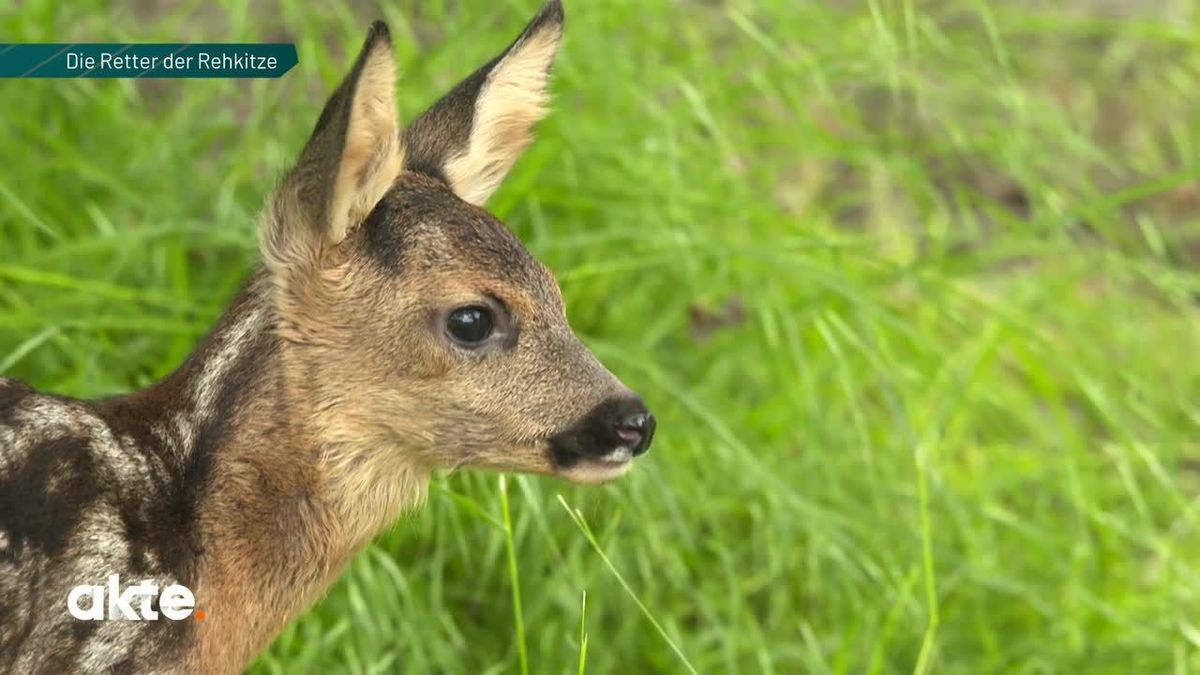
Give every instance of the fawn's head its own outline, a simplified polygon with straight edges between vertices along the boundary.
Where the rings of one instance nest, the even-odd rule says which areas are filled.
[[[550,67],[563,33],[562,6],[551,0],[506,51],[470,75],[401,132],[395,108],[395,66],[386,25],[374,24],[352,69],[328,101],[299,160],[271,199],[262,227],[262,250],[271,276],[290,392],[311,411],[313,427],[333,460],[359,473],[356,482],[385,481],[397,462],[417,461],[427,468],[470,466],[556,475],[577,482],[601,482],[621,475],[650,444],[655,422],[641,400],[605,369],[569,329],[556,279],[499,220],[481,208],[531,139],[533,125],[544,115]]]

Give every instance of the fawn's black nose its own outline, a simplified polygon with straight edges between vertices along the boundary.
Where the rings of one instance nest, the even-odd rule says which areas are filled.
[[[656,423],[652,413],[639,411],[631,414],[619,421],[616,426],[617,436],[626,443],[635,457],[643,454],[648,451],[654,432]]]
[[[589,458],[612,462],[621,462],[646,453],[650,445],[656,426],[656,421],[639,397],[628,396],[605,400],[561,432],[551,438],[550,443],[556,460],[560,466],[570,466],[581,459]]]

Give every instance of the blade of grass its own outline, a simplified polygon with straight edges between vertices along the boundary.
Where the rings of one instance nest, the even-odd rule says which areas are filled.
[[[580,632],[580,647],[578,667],[578,675],[585,675],[588,640],[588,635],[586,631],[587,601],[587,591],[582,591],[580,622],[579,630]]]
[[[690,673],[697,675],[696,669],[678,645],[666,632],[602,549],[589,526],[580,511],[571,507],[560,493],[557,499],[610,571],[647,619],[680,660]]]
[[[0,360],[0,374],[4,373],[15,365],[26,356],[38,348],[44,343],[59,334],[59,330],[57,326],[49,326],[26,340],[20,343],[2,360]]]
[[[505,543],[512,594],[514,619],[521,671],[522,675],[528,675],[529,669],[527,649],[523,617],[518,565],[515,550],[515,545],[507,491],[507,476],[500,474],[499,479],[499,493],[505,537]]]

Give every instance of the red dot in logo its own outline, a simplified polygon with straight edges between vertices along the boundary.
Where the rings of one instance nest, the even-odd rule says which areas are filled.
[[[205,619],[206,615],[205,611],[201,609],[195,609],[194,616],[197,621],[202,621]]]

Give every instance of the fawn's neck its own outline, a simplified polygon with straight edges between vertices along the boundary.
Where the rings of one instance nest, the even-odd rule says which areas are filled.
[[[215,328],[179,370],[154,387],[129,398],[130,403],[156,408],[153,432],[182,465],[195,468],[186,479],[200,483],[192,515],[198,554],[191,577],[198,607],[205,611],[205,621],[197,624],[197,647],[189,657],[193,666],[205,672],[239,672],[293,618],[320,595],[364,544],[403,510],[421,501],[428,475],[416,465],[406,466],[401,459],[387,485],[371,485],[345,473],[353,468],[328,458],[347,456],[346,448],[332,449],[321,440],[318,417],[306,397],[309,389],[286,364],[303,347],[289,344],[278,336],[270,281],[261,271],[251,278]]]

